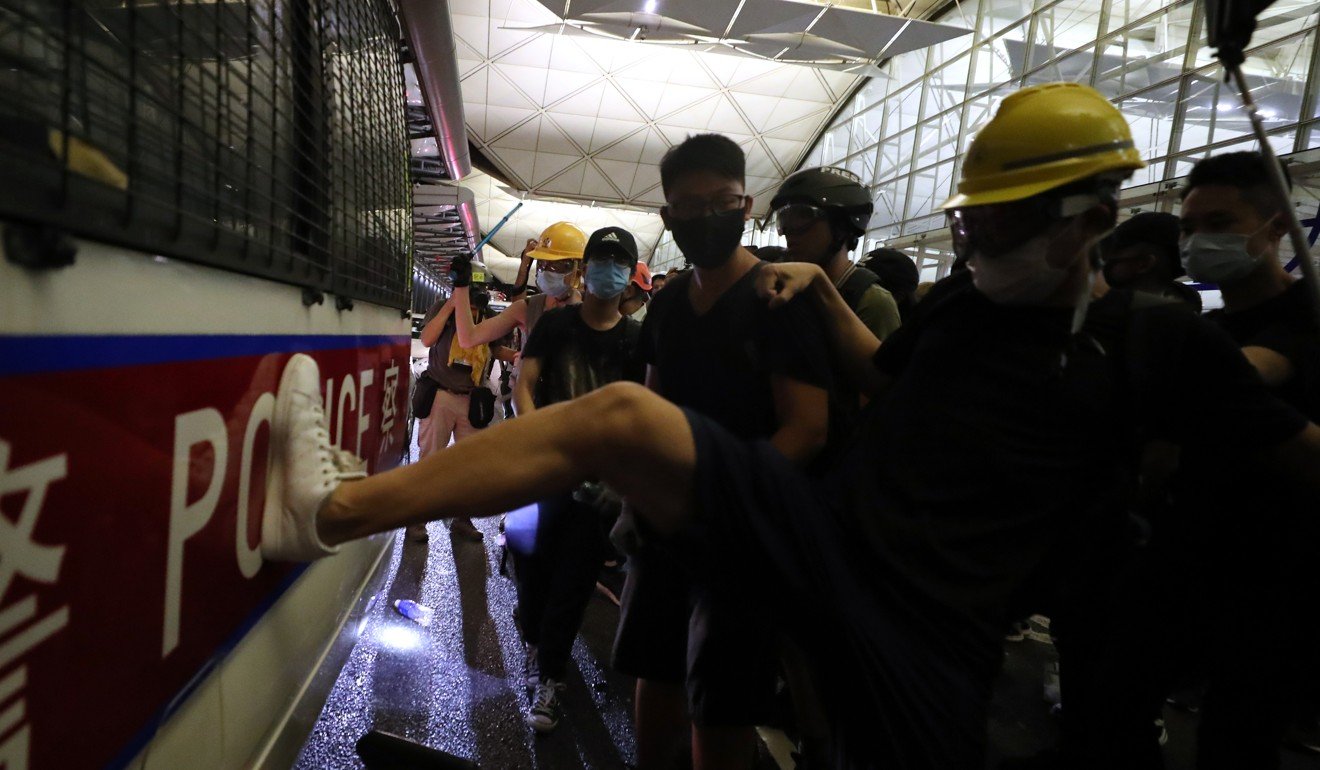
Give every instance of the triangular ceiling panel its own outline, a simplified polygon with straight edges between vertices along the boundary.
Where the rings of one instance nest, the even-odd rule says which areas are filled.
[[[499,57],[499,62],[520,66],[545,68],[553,55],[558,37],[553,35],[541,35],[505,53]]]
[[[626,121],[597,118],[594,122],[589,151],[593,153],[598,152],[634,133],[645,128],[646,124],[636,121]]]
[[[664,116],[664,123],[670,126],[696,132],[702,132],[706,131],[713,114],[723,100],[716,95],[712,96],[685,108]]]
[[[656,112],[657,116],[664,117],[671,113],[684,109],[718,94],[717,90],[706,88],[699,88],[688,86],[674,86],[666,85],[664,89]]]
[[[585,196],[595,200],[603,200],[620,199],[627,194],[611,183],[597,165],[598,161],[592,160],[584,165],[584,173],[581,192]],[[628,185],[623,185],[625,191]]]
[[[524,123],[537,114],[534,109],[486,106],[486,117],[487,139],[493,139],[502,135],[514,127]],[[534,149],[534,146],[529,146],[522,149]],[[516,150],[519,145],[512,145]]]
[[[580,156],[555,154],[543,152],[537,152],[536,157],[535,170],[533,176],[533,187],[539,187],[552,179],[575,163],[583,161]]]
[[[712,30],[716,38],[727,31],[805,33],[805,21],[823,13],[821,30],[850,39],[868,37],[861,30],[888,24],[872,14],[855,30],[847,24],[854,16],[822,3],[781,0],[658,0],[649,8],[644,0],[522,0],[450,0],[450,10],[463,79],[462,90],[470,140],[510,179],[498,182],[526,192],[529,204],[496,237],[495,247],[516,255],[522,248],[521,239],[538,233],[555,206],[567,206],[555,218],[580,217],[583,228],[625,219],[602,210],[601,206],[652,207],[662,204],[656,165],[665,151],[693,134],[719,130],[746,147],[749,191],[771,190],[804,152],[862,77],[851,73],[752,58],[734,51],[737,41],[669,46],[604,37],[617,34],[622,37],[650,11],[661,16],[653,41],[681,39],[670,19]],[[488,181],[482,200],[509,197],[481,210],[498,221],[517,201]],[[596,201],[596,208],[543,201],[537,195]],[[637,16],[599,16],[597,34],[572,19],[595,13]],[[661,232],[657,223],[652,234],[638,241],[653,245]],[[650,212],[637,215],[645,227],[656,220]],[[949,34],[950,28],[935,26],[931,34]],[[862,47],[860,43],[830,38],[833,42]]]
[[[732,103],[725,96],[720,97],[706,127],[712,131],[731,135],[736,134],[754,134],[754,129],[744,120],[742,115]]]
[[[626,194],[632,187],[638,167],[636,162],[615,161],[604,158],[595,158],[594,162],[608,180]]]
[[[750,125],[764,127],[776,122],[775,112],[782,100],[774,97],[730,91],[727,96],[735,103]]]
[[[562,71],[556,70],[547,80],[543,106],[550,106],[591,84],[600,80],[600,74],[591,74],[569,71]]]
[[[567,97],[553,104],[552,108],[555,112],[594,117],[598,114],[601,103],[605,93],[605,85],[601,81],[575,94]]]
[[[533,173],[538,155],[533,151],[505,148],[498,153],[498,157],[508,170],[518,177],[524,187],[532,184]]]
[[[547,78],[550,72],[543,67],[532,67],[520,65],[513,65],[501,62],[490,66],[511,85],[531,100],[532,104],[538,106],[544,103]]]
[[[664,84],[637,78],[630,78],[619,77],[614,79],[615,86],[626,94],[629,100],[644,112],[642,114],[654,116],[658,114],[659,105],[664,93]]]
[[[572,139],[547,115],[541,119],[541,131],[535,149],[539,152],[545,152],[581,156],[585,148]]]
[[[581,159],[577,164],[538,187],[538,192],[549,194],[557,193],[576,196],[581,194],[583,184],[584,172],[589,162]]]
[[[615,160],[636,163],[642,159],[645,149],[648,131],[644,131],[627,135],[616,143],[599,152],[596,157],[608,160]]]
[[[637,175],[629,192],[630,196],[635,197],[647,192],[659,185],[661,181],[659,170],[655,165],[647,164],[639,165]]]

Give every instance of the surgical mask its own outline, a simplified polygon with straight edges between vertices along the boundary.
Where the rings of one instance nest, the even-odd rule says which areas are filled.
[[[1067,267],[1056,267],[1048,263],[1047,257],[1052,240],[1051,234],[1043,233],[993,258],[986,258],[978,251],[974,251],[968,262],[975,287],[988,298],[998,304],[1011,305],[1026,305],[1039,304],[1052,295],[1067,279],[1069,271]]]
[[[1233,233],[1195,233],[1186,237],[1179,245],[1182,264],[1188,275],[1195,281],[1218,284],[1235,282],[1249,275],[1261,260],[1259,255],[1252,256],[1246,249],[1250,239],[1268,226],[1269,222],[1249,235]]]
[[[688,220],[672,220],[668,223],[676,244],[685,257],[697,267],[708,269],[718,268],[729,260],[742,238],[744,227],[742,208],[731,211]]]
[[[585,278],[587,291],[598,298],[605,299],[611,299],[621,294],[627,286],[632,270],[607,259],[605,260],[592,260],[587,263]]]
[[[572,287],[566,283],[567,275],[542,270],[537,277],[537,286],[544,293],[556,299],[563,299],[571,293]]]

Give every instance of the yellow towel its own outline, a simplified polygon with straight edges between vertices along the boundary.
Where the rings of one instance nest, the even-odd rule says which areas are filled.
[[[486,366],[490,356],[490,349],[488,345],[481,344],[471,348],[464,348],[460,344],[456,333],[451,342],[448,358],[448,365],[461,364],[471,366],[471,375],[474,386],[481,385]]]

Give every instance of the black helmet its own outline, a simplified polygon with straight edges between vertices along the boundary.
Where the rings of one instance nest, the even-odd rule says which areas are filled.
[[[873,209],[870,193],[854,173],[836,167],[817,167],[798,171],[786,178],[769,204],[772,211],[790,203],[808,203],[822,208],[836,210],[843,215],[837,218],[848,225],[852,231],[849,235],[862,236],[866,231]]]

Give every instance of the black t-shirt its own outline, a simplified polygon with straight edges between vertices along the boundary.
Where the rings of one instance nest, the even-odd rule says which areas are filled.
[[[1277,395],[1304,413],[1313,421],[1320,420],[1320,331],[1313,308],[1313,296],[1305,281],[1298,280],[1293,282],[1281,295],[1249,309],[1231,313],[1220,309],[1206,314],[1206,318],[1227,332],[1240,347],[1263,347],[1286,357],[1293,367],[1293,378],[1275,391]]]
[[[635,355],[641,324],[625,316],[612,328],[604,331],[591,328],[582,320],[579,304],[546,311],[534,328],[523,351],[523,357],[541,359],[541,374],[534,390],[536,405],[540,407],[573,399],[612,382],[623,380],[638,382],[643,381],[644,367]]]
[[[1267,392],[1225,334],[1176,305],[1130,306],[1132,293],[1115,291],[1091,305],[1082,333],[1070,334],[1072,310],[1000,306],[986,299],[963,273],[938,283],[908,321],[877,351],[875,366],[896,379],[886,393],[866,410],[859,436],[826,487],[839,496],[835,501],[892,568],[923,593],[997,630],[1018,586],[1067,531],[1111,514],[1117,467],[1139,432],[1229,448],[1269,446],[1293,436],[1306,420]]]
[[[1305,490],[1281,477],[1265,458],[1226,453],[1216,446],[1197,443],[1184,443],[1180,471],[1174,483],[1175,508],[1166,527],[1155,532],[1176,549],[1182,558],[1190,559],[1187,569],[1205,568],[1219,571],[1227,560],[1254,565],[1247,572],[1272,569],[1267,563],[1282,560],[1289,553],[1311,562],[1314,539],[1320,535],[1310,513],[1314,506]],[[1297,280],[1279,297],[1239,312],[1212,311],[1205,317],[1225,331],[1239,347],[1259,346],[1286,356],[1294,368],[1291,379],[1273,392],[1313,421],[1320,419],[1320,339],[1308,286]]]
[[[698,317],[687,294],[693,275],[685,272],[672,279],[652,301],[642,329],[639,351],[640,360],[657,368],[661,394],[675,404],[692,409],[717,422],[734,435],[747,439],[769,438],[778,428],[770,377],[777,375],[827,389],[831,383],[827,338],[819,315],[807,297],[799,297],[772,311],[756,292],[755,279],[760,263],[727,289],[707,312]]]

